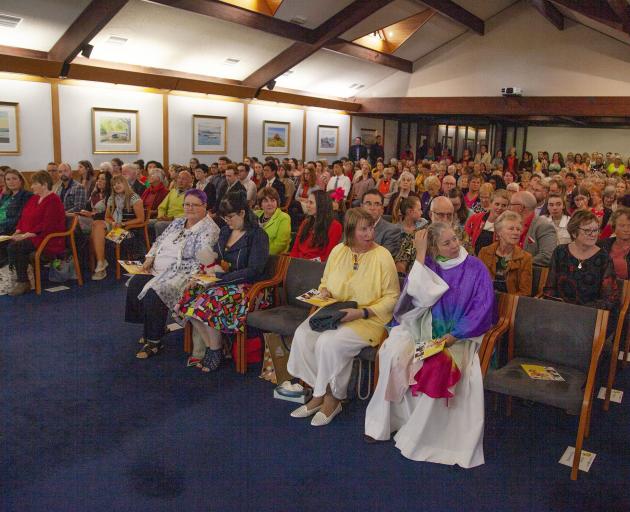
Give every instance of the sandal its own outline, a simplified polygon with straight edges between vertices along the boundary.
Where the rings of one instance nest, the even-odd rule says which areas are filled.
[[[146,343],[146,341],[144,337],[142,337],[138,339],[137,343],[141,345],[145,345]]]
[[[162,342],[158,343],[147,342],[140,351],[135,354],[138,359],[147,359],[156,355],[162,350],[164,346]]]
[[[223,358],[222,349],[213,350],[207,347],[203,360],[201,364],[201,371],[206,372],[216,371],[219,367]]]
[[[191,356],[189,356],[187,360],[187,367],[197,367],[201,368],[201,365],[202,359]]]

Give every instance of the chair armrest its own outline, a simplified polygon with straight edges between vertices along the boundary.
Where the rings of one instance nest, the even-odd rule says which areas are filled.
[[[262,292],[268,289],[273,289],[282,283],[282,279],[278,278],[276,279],[272,279],[256,282],[250,289],[247,294],[248,311],[250,312],[254,309],[256,297]]]
[[[68,215],[74,218],[68,230],[61,232],[54,232],[47,235],[42,241],[38,247],[35,253],[35,258],[38,259],[40,258],[41,254],[45,249],[50,240],[55,238],[66,237],[70,236],[76,228],[78,223],[78,217],[75,215]]]
[[[497,341],[509,331],[509,318],[501,318],[496,326],[486,333],[482,342],[483,353],[481,354],[482,358],[481,365],[482,377],[485,377],[493,354],[497,345]]]

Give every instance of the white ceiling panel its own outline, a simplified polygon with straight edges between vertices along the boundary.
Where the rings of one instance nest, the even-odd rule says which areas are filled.
[[[408,39],[393,55],[409,60],[415,61],[456,37],[466,32],[466,29],[460,25],[442,16],[435,15],[419,30]]]
[[[345,98],[354,96],[360,92],[395,72],[395,70],[326,50],[320,50],[310,57],[293,68],[288,76],[284,75],[276,79],[279,87],[304,91],[312,94]],[[364,85],[362,88],[351,88],[351,84]]]
[[[96,59],[160,68],[223,78],[242,80],[291,45],[293,41],[243,26],[169,7],[136,0],[131,0],[90,43],[95,46],[91,56]],[[111,35],[129,39],[122,47],[105,43]],[[239,59],[237,64],[224,64],[227,58]]]
[[[90,2],[89,0],[1,0],[0,5],[0,13],[19,17],[23,19],[16,28],[0,28],[0,45],[19,47],[43,51],[49,51],[56,42]]]
[[[351,41],[408,17],[422,11],[427,8],[411,0],[396,0],[365,19],[343,34],[340,38]]]
[[[287,21],[291,21],[294,17],[300,17],[307,20],[302,26],[312,29],[317,27],[333,16],[355,0],[284,0],[276,12],[274,17]]]

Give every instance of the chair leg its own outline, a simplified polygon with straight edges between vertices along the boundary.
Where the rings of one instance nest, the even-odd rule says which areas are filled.
[[[41,262],[39,257],[35,256],[34,268],[35,280],[35,290],[37,295],[41,295],[42,290],[41,279]]]
[[[149,251],[151,247],[148,230],[148,225],[145,225],[144,228],[144,235],[145,243],[147,251]]]
[[[624,349],[623,359],[622,364],[622,368],[626,368],[627,364],[628,354],[630,350],[630,326],[627,331],[626,337],[626,341]],[[615,357],[618,357],[618,354],[614,354]]]
[[[618,359],[619,347],[619,339],[616,339],[613,345],[607,383],[606,387],[605,398],[603,408],[604,411],[609,411],[611,392],[615,379]]]
[[[571,474],[571,480],[577,480],[578,475],[580,458],[583,444],[583,441],[587,427],[588,418],[589,414],[589,407],[583,404],[581,412],[576,441],[575,451],[572,469]]]
[[[120,265],[118,262],[121,258],[121,249],[120,244],[116,244],[115,249],[115,257],[116,261],[115,262],[115,274],[116,280],[120,280],[121,276]]]
[[[244,333],[238,332],[236,336],[237,349],[237,353],[236,370],[238,373],[245,374],[247,370],[246,352],[245,348],[246,342],[246,334]]]
[[[190,322],[186,322],[184,328],[184,344],[183,348],[184,352],[188,353],[192,353],[192,325]]]
[[[79,262],[77,249],[75,240],[74,235],[70,235],[70,242],[75,271],[77,277],[77,281],[79,286],[83,286],[83,278]]]

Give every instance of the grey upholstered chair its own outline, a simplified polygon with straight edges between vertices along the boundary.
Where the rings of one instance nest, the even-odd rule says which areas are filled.
[[[542,403],[560,408],[571,414],[580,415],[571,479],[577,479],[579,461],[584,437],[588,437],[593,394],[597,368],[604,342],[609,312],[582,306],[527,297],[515,297],[516,307],[510,326],[508,341],[508,362],[505,366],[487,373],[485,379],[485,388],[491,391]],[[565,381],[536,380],[529,377],[522,368],[520,364],[530,364],[555,367]],[[510,399],[508,399],[508,415],[510,411]]]
[[[618,279],[617,284],[620,291],[620,308],[618,313],[616,329],[611,336],[611,340],[606,342],[605,349],[610,352],[609,371],[606,385],[606,389],[603,408],[606,412],[609,408],[611,391],[613,387],[616,374],[621,339],[625,333],[626,339],[623,359],[625,367],[628,350],[630,343],[630,330],[628,324],[628,312],[630,305],[630,281]]]

